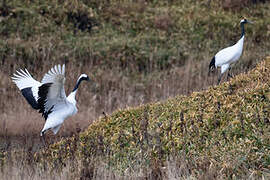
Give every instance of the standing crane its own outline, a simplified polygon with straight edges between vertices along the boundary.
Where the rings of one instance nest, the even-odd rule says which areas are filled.
[[[253,23],[246,19],[242,19],[240,22],[240,24],[242,32],[240,39],[235,45],[225,48],[219,51],[212,59],[209,65],[209,73],[218,67],[221,67],[221,73],[219,76],[218,80],[218,84],[220,83],[223,73],[226,72],[229,68],[228,77],[232,77],[232,75],[230,73],[231,68],[230,65],[238,60],[242,54],[244,41],[245,34],[245,30],[244,25],[247,23]]]
[[[42,136],[45,143],[45,131],[51,130],[56,135],[65,119],[77,113],[76,102],[75,98],[78,88],[80,84],[83,80],[90,81],[89,77],[85,74],[81,74],[78,79],[72,92],[66,97],[64,86],[65,80],[65,65],[56,65],[48,71],[44,76],[41,82],[35,80],[26,69],[24,70],[21,69],[15,73],[12,78],[13,81],[19,89],[27,101],[32,107],[34,109],[39,110],[39,113],[41,113],[45,120],[44,128],[41,131],[40,136]]]

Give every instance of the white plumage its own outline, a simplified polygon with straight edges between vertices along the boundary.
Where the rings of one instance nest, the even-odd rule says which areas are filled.
[[[212,69],[213,70],[218,67],[221,67],[221,73],[218,79],[218,84],[220,83],[223,73],[227,71],[229,69],[230,72],[230,65],[238,60],[242,54],[244,41],[245,36],[245,32],[244,25],[246,23],[251,23],[251,22],[245,19],[244,19],[240,21],[240,24],[242,31],[241,37],[235,45],[225,48],[219,51],[212,59],[209,65],[209,73]],[[228,76],[231,76],[229,71]]]
[[[31,90],[36,101],[38,100],[38,87],[41,86],[41,83],[32,78],[32,77],[29,72],[28,72],[26,68],[24,72],[21,68],[20,71],[16,71],[16,75],[15,73],[13,77],[12,76],[13,81],[17,86],[20,90],[26,89],[27,88],[31,88]]]
[[[47,72],[44,76],[40,82],[36,81],[30,74],[26,69],[24,70],[17,71],[12,78],[13,81],[21,91],[23,95],[31,106],[39,111],[45,119],[45,123],[43,128],[41,131],[41,135],[42,137],[47,130],[52,130],[55,135],[58,132],[62,124],[66,118],[77,113],[76,102],[75,96],[78,88],[82,80],[88,80],[89,82],[89,77],[85,74],[83,74],[79,77],[73,90],[67,98],[66,96],[64,87],[65,79],[65,65],[56,65]]]

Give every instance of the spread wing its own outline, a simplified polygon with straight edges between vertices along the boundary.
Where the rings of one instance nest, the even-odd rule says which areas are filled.
[[[61,65],[56,65],[47,72],[44,76],[41,82],[43,84],[39,87],[38,96],[39,96],[38,103],[40,107],[40,111],[46,120],[49,114],[55,110],[55,108],[59,106],[60,104],[64,104],[66,100],[66,96],[64,88],[65,76],[64,77],[65,71],[65,66],[64,64],[61,68]]]
[[[38,90],[41,85],[41,83],[35,80],[26,69],[24,70],[21,69],[17,71],[13,75],[12,80],[20,90],[23,95],[29,104],[35,109],[39,109],[38,104]]]

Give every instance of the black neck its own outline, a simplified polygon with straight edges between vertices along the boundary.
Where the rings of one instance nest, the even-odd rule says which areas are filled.
[[[241,23],[241,31],[242,29],[241,39],[245,34],[244,23]]]
[[[77,82],[72,92],[76,91],[78,88],[83,79],[81,77]]]

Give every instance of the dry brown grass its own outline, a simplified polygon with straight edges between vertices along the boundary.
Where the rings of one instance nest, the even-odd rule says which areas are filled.
[[[17,180],[25,179],[40,180],[38,179],[58,180],[62,179],[69,180],[80,180],[84,179],[101,180],[140,180],[144,179],[153,180],[180,180],[220,180],[228,178],[223,175],[223,169],[216,168],[213,164],[213,159],[209,159],[208,157],[202,157],[195,162],[186,158],[185,156],[176,156],[169,158],[164,163],[157,162],[153,162],[147,167],[131,167],[127,169],[122,173],[117,172],[100,158],[91,160],[91,162],[86,164],[85,162],[74,157],[74,159],[65,162],[65,166],[61,168],[57,168],[57,166],[53,169],[48,168],[46,165],[42,164],[37,165],[33,160],[34,153],[26,150],[17,153],[11,152],[7,161],[6,161],[4,166],[1,166],[0,171],[1,179]],[[255,172],[250,172],[241,177],[244,179],[248,179],[252,180],[256,178],[258,174]],[[266,173],[259,175],[264,179],[268,179],[270,176]],[[233,161],[229,166],[234,166],[232,165],[238,161]],[[194,167],[201,170],[199,171],[194,171]],[[237,177],[233,176],[229,178],[235,179]]]
[[[86,163],[76,158],[65,163],[65,167],[58,169],[57,167],[53,169],[48,168],[42,164],[38,165],[33,162],[33,153],[29,151],[22,152],[17,152],[17,154],[11,152],[8,159],[5,163],[5,166],[1,166],[0,172],[1,178],[6,179],[14,180],[21,179],[31,179],[35,180],[42,179],[57,180],[61,179],[70,180],[88,179],[119,180],[129,179],[130,180],[140,180],[144,179],[153,180],[163,179],[174,180],[180,179],[187,180],[195,180],[196,175],[192,171],[191,163],[184,156],[180,157],[169,158],[166,162],[162,163],[154,162],[153,161],[149,167],[141,167],[126,169],[126,171],[122,173],[118,173],[111,167],[106,163],[104,163],[104,159],[93,159],[90,163],[84,164]],[[210,179],[223,179],[219,174],[218,170],[210,166],[210,167],[206,172],[206,173],[199,176],[199,179],[203,180]],[[201,168],[207,168],[209,167],[203,167],[206,165],[202,163]],[[206,163],[210,161],[205,160],[205,164]]]

